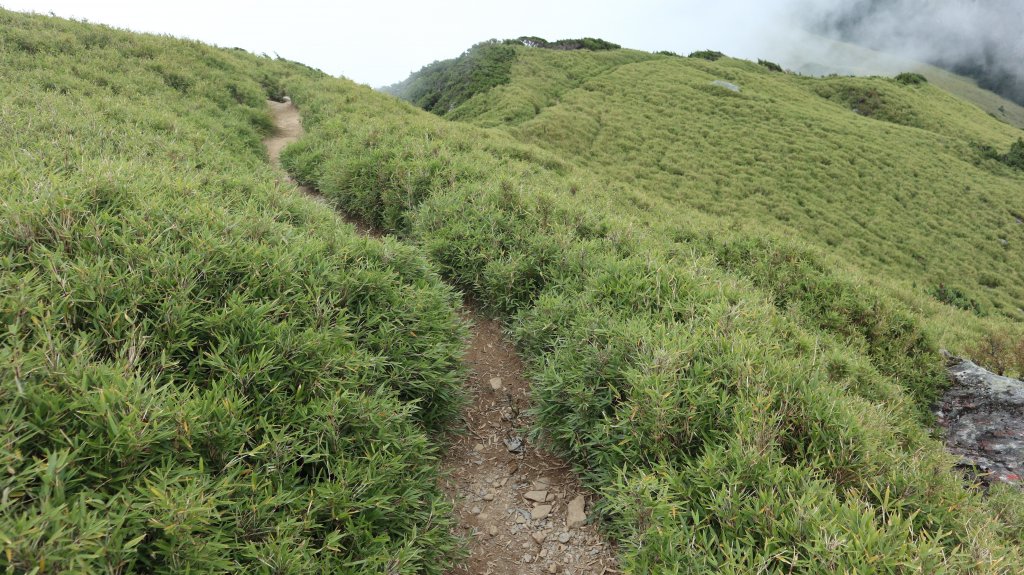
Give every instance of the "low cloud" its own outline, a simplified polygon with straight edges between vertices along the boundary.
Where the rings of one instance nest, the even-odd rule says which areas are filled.
[[[976,79],[982,85],[1024,105],[1024,1],[1014,0],[791,0],[789,15],[795,25],[810,32],[871,48],[906,58],[933,64]]]

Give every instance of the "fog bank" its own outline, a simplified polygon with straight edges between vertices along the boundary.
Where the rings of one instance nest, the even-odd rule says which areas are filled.
[[[856,44],[905,58],[932,64],[975,79],[982,86],[1024,105],[1024,2],[1014,0],[792,0],[788,15],[796,26],[823,36]]]

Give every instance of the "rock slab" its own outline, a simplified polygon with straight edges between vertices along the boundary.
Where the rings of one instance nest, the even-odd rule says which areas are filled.
[[[947,369],[952,382],[942,399],[936,412],[940,424],[946,431],[946,447],[952,453],[960,457],[963,463],[986,474],[984,479],[991,482],[1019,483],[1024,475],[1024,382],[992,373],[968,360],[951,357]]]

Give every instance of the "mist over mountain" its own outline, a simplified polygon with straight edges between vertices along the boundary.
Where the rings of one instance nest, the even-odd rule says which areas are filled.
[[[1024,3],[1014,0],[801,0],[794,5],[804,28],[827,36],[924,61],[973,78],[982,86],[1024,105],[1024,35],[1020,32],[1024,21]]]

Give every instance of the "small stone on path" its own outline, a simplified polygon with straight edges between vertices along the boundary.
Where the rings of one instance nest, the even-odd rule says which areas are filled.
[[[531,518],[534,520],[538,520],[546,518],[550,513],[552,509],[552,505],[539,505],[533,509],[531,513]]]
[[[583,495],[579,495],[568,504],[566,519],[566,525],[569,529],[583,526],[586,522],[587,518],[585,512],[585,500]]]
[[[553,484],[552,480],[546,477],[542,477],[537,479],[533,483],[532,490],[539,491],[548,490],[551,485]]]

